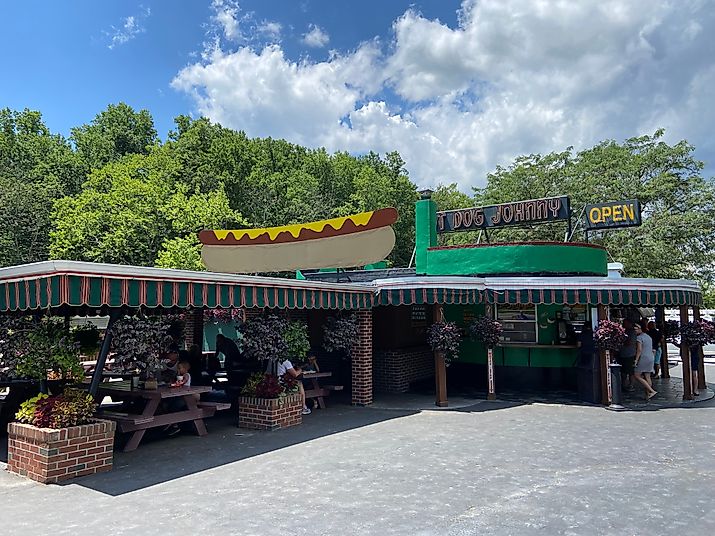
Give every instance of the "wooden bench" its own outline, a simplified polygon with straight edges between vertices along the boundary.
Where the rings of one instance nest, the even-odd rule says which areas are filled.
[[[154,420],[154,416],[145,416],[114,411],[101,411],[100,417],[117,422],[121,432],[127,431],[126,428],[130,428],[134,429],[137,425],[141,425],[150,423]]]
[[[220,411],[227,410],[231,408],[231,403],[225,402],[199,401],[197,405],[200,408],[214,408],[214,411]]]

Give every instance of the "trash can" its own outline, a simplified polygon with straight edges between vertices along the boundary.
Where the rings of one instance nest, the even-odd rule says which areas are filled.
[[[581,353],[579,357],[579,363],[577,367],[577,382],[579,399],[585,402],[594,403],[601,403],[601,377],[598,354],[594,352],[588,353]]]

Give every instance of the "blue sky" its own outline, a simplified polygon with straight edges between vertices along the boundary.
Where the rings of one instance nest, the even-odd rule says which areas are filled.
[[[66,2],[28,0],[0,4],[2,47],[0,107],[40,109],[51,130],[68,135],[70,128],[88,122],[108,104],[122,101],[153,114],[160,137],[165,138],[177,114],[201,115],[254,136],[282,137],[307,146],[354,152],[399,150],[414,180],[424,186],[456,181],[464,191],[484,183],[487,172],[521,154],[587,147],[607,138],[620,140],[666,128],[669,142],[686,139],[697,146],[697,154],[713,170],[715,109],[711,103],[715,77],[715,0],[683,0],[677,3],[657,0],[581,0],[577,2],[502,0],[341,1],[337,0],[75,1]]]

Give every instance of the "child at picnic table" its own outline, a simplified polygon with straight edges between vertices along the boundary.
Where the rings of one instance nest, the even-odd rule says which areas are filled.
[[[174,388],[191,386],[191,376],[189,372],[191,367],[189,361],[180,361],[177,365],[177,376],[175,381],[169,386]],[[165,410],[168,412],[176,412],[188,409],[185,400],[181,397],[173,397],[167,401]],[[181,430],[180,426],[176,423],[165,426],[164,431],[170,436],[178,434]],[[200,395],[194,393],[192,396],[198,401]]]
[[[177,374],[176,379],[172,384],[171,382],[171,387],[184,387],[182,386],[191,387],[191,376],[189,372],[191,367],[188,361],[180,361],[177,366]]]

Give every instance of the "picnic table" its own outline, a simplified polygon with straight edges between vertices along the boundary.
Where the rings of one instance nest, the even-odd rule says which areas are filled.
[[[133,434],[124,447],[125,452],[132,451],[137,448],[147,429],[166,426],[183,422],[192,422],[199,436],[207,435],[204,418],[213,416],[217,408],[216,404],[203,404],[196,399],[198,394],[211,391],[211,386],[171,387],[162,387],[152,390],[136,388],[132,388],[131,382],[126,381],[101,383],[99,387],[99,394],[121,400],[142,400],[146,401],[143,411],[139,413],[128,413],[109,410],[100,411],[100,417],[115,421],[120,431]],[[180,397],[185,401],[187,409],[165,413],[156,414],[163,400]]]
[[[332,372],[315,372],[305,371],[303,374],[303,379],[311,381],[311,389],[305,389],[305,393],[306,399],[316,399],[319,409],[325,409],[326,407],[324,397],[328,397],[332,390],[341,390],[343,386],[328,386],[320,387],[318,380],[320,378],[327,378],[332,376]]]

